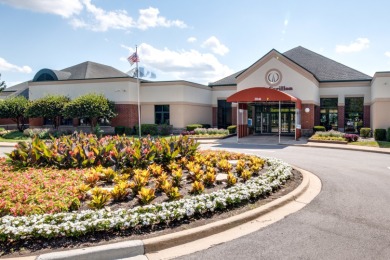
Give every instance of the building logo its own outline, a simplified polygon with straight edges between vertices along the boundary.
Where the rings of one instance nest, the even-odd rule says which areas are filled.
[[[266,81],[270,86],[274,86],[280,83],[282,79],[282,75],[280,71],[276,69],[272,69],[267,72],[265,77]]]

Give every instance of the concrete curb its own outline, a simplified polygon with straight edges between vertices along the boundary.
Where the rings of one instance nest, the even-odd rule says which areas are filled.
[[[49,253],[40,255],[35,259],[40,260],[94,260],[123,259],[131,257],[134,257],[145,254],[143,242],[140,240],[132,240],[130,241],[120,242],[118,243],[98,246],[86,248],[64,251]]]
[[[317,145],[298,144],[281,144],[279,145],[290,146],[295,146],[313,148],[325,148],[330,149],[347,150],[352,151],[367,152],[383,154],[390,154],[390,151],[384,150],[378,150],[381,149],[387,149],[385,148],[372,149],[366,148],[361,148],[357,146],[356,147],[358,148],[352,147],[337,147],[333,146]]]
[[[164,249],[183,244],[196,240],[207,237],[216,233],[219,233],[255,219],[280,207],[292,201],[293,201],[307,190],[310,184],[310,180],[306,171],[301,171],[303,176],[302,182],[296,189],[284,196],[262,206],[235,216],[199,227],[157,237],[143,240],[145,249],[145,253],[153,253]]]

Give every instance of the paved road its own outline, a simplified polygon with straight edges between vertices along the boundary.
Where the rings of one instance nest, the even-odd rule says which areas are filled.
[[[9,153],[16,148],[12,147],[0,147],[0,157],[5,157],[5,154],[3,153]]]
[[[323,185],[321,193],[306,207],[282,220],[259,231],[224,244],[218,245],[206,250],[182,257],[177,259],[327,259],[390,259],[390,156],[385,154],[368,153],[353,151],[300,147],[262,146],[227,144],[225,145],[202,145],[203,148],[242,149],[241,151],[280,158],[292,164],[315,173],[321,180]]]

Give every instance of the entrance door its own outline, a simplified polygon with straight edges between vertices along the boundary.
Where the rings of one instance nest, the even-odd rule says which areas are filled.
[[[278,104],[272,103],[268,103],[261,105],[260,103],[259,105],[255,104],[255,119],[254,132],[257,134],[278,133],[279,129],[279,109]],[[295,133],[295,104],[282,104],[281,109],[281,134],[291,134]]]

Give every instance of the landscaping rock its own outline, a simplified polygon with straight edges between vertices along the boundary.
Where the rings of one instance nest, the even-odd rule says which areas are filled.
[[[217,174],[216,178],[216,182],[218,183],[227,182],[227,178],[228,174],[222,173],[218,173],[220,174]]]

